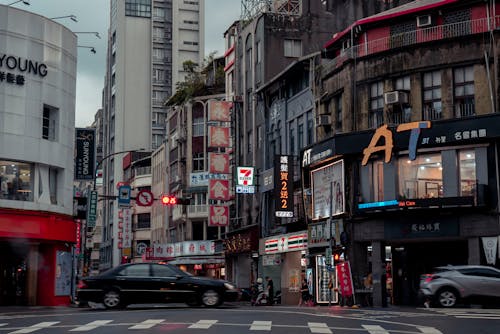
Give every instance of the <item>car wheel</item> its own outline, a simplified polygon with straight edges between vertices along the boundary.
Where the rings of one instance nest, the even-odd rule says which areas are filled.
[[[440,306],[447,308],[453,307],[457,304],[458,298],[458,294],[453,290],[449,288],[445,288],[445,289],[440,290],[437,295],[437,300]]]
[[[103,305],[108,309],[116,309],[122,307],[121,298],[120,294],[118,291],[114,290],[109,290],[107,291],[106,291],[103,297]]]
[[[201,297],[202,304],[208,307],[213,307],[218,306],[221,302],[221,298],[219,293],[213,290],[208,290],[204,292],[203,293]]]
[[[191,299],[190,297],[186,303],[188,306],[192,307],[196,307],[201,305],[201,304],[198,298],[196,297],[191,297]]]

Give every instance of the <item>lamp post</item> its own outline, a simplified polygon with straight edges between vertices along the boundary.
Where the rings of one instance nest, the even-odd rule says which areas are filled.
[[[53,20],[67,18],[68,18],[75,22],[78,22],[77,17],[75,15],[71,14],[69,15],[61,16],[57,17],[53,17],[49,19]]]
[[[96,51],[94,47],[90,46],[77,45],[78,48],[86,48],[90,49],[90,53],[91,52],[94,54],[96,54]]]
[[[19,0],[15,1],[11,3],[7,4],[7,6],[10,6],[15,4],[21,2],[25,5],[30,5],[30,1],[28,0]]]
[[[82,31],[77,31],[79,32],[74,31],[73,33],[78,34],[92,34],[96,36],[97,38],[101,39],[101,37],[98,32]]]

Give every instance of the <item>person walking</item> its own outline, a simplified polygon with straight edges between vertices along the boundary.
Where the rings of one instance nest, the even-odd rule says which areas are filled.
[[[311,296],[309,292],[309,288],[307,282],[308,281],[304,278],[302,283],[300,292],[301,292],[298,306],[306,305],[306,306],[310,305],[311,300]]]
[[[274,287],[272,279],[268,276],[265,277],[267,284],[267,293],[269,301],[270,306],[271,305],[273,304],[274,294]]]

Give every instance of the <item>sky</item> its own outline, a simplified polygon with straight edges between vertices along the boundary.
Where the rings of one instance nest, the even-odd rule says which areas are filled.
[[[18,8],[42,15],[49,18],[60,17],[70,15],[76,15],[78,23],[68,18],[54,19],[74,32],[98,32],[101,38],[100,40],[93,33],[77,33],[79,46],[84,46],[78,49],[75,127],[85,127],[91,125],[95,114],[102,104],[102,91],[104,84],[105,67],[106,63],[107,33],[109,25],[109,0],[30,0],[29,7],[21,2],[12,5]],[[205,0],[205,56],[216,50],[218,55],[224,55],[224,43],[223,34],[240,15],[240,0]],[[0,0],[0,4],[10,4],[16,0]],[[96,51],[95,55],[85,46],[94,47]]]

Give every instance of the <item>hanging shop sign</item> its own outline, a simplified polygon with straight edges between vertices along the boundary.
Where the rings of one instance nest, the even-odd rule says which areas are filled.
[[[209,126],[208,127],[208,134],[209,132],[208,145],[209,147],[213,147],[228,148],[230,145],[230,129],[229,127]]]
[[[332,243],[333,246],[340,244],[340,236],[343,231],[343,224],[341,219],[333,219],[332,221],[328,220],[316,223],[312,223],[308,224],[308,248],[319,247],[325,247],[329,246],[329,241],[331,237],[333,238]]]
[[[237,178],[236,193],[244,193],[251,194],[255,193],[254,180],[254,167],[237,167],[237,171],[236,176]]]
[[[349,261],[345,261],[340,263],[336,265],[336,271],[338,280],[339,292],[343,297],[349,297],[353,295],[354,291],[351,270]]]
[[[265,239],[264,244],[265,250],[265,254],[281,253],[294,251],[303,250],[307,249],[307,233],[302,233],[298,234],[292,234],[272,237]]]
[[[274,170],[275,168],[275,178],[277,185],[275,189],[275,204],[276,202],[275,216],[283,218],[293,218],[294,214],[293,209],[294,202],[293,201],[293,156],[276,156]]]
[[[221,153],[216,153],[210,152],[209,155],[209,173],[214,174],[230,174],[229,162],[230,158],[229,159],[229,154]]]
[[[231,110],[233,106],[233,103],[229,101],[210,100],[208,103],[208,121],[230,122]]]
[[[209,208],[209,221],[208,225],[211,226],[228,226],[229,224],[229,206],[221,206],[211,205]]]
[[[257,230],[251,230],[253,231],[235,234],[231,236],[224,240],[224,250],[226,254],[235,254],[239,253],[250,252],[258,248]]]
[[[312,190],[313,219],[320,219],[339,215],[345,212],[344,176],[344,160],[340,160],[328,165],[311,171]]]
[[[210,179],[209,182],[209,199],[216,200],[225,200],[225,201],[229,200],[229,181],[227,180],[218,180]]]
[[[75,162],[74,179],[78,181],[85,181],[94,180],[95,174],[95,129],[77,128],[75,131]]]

